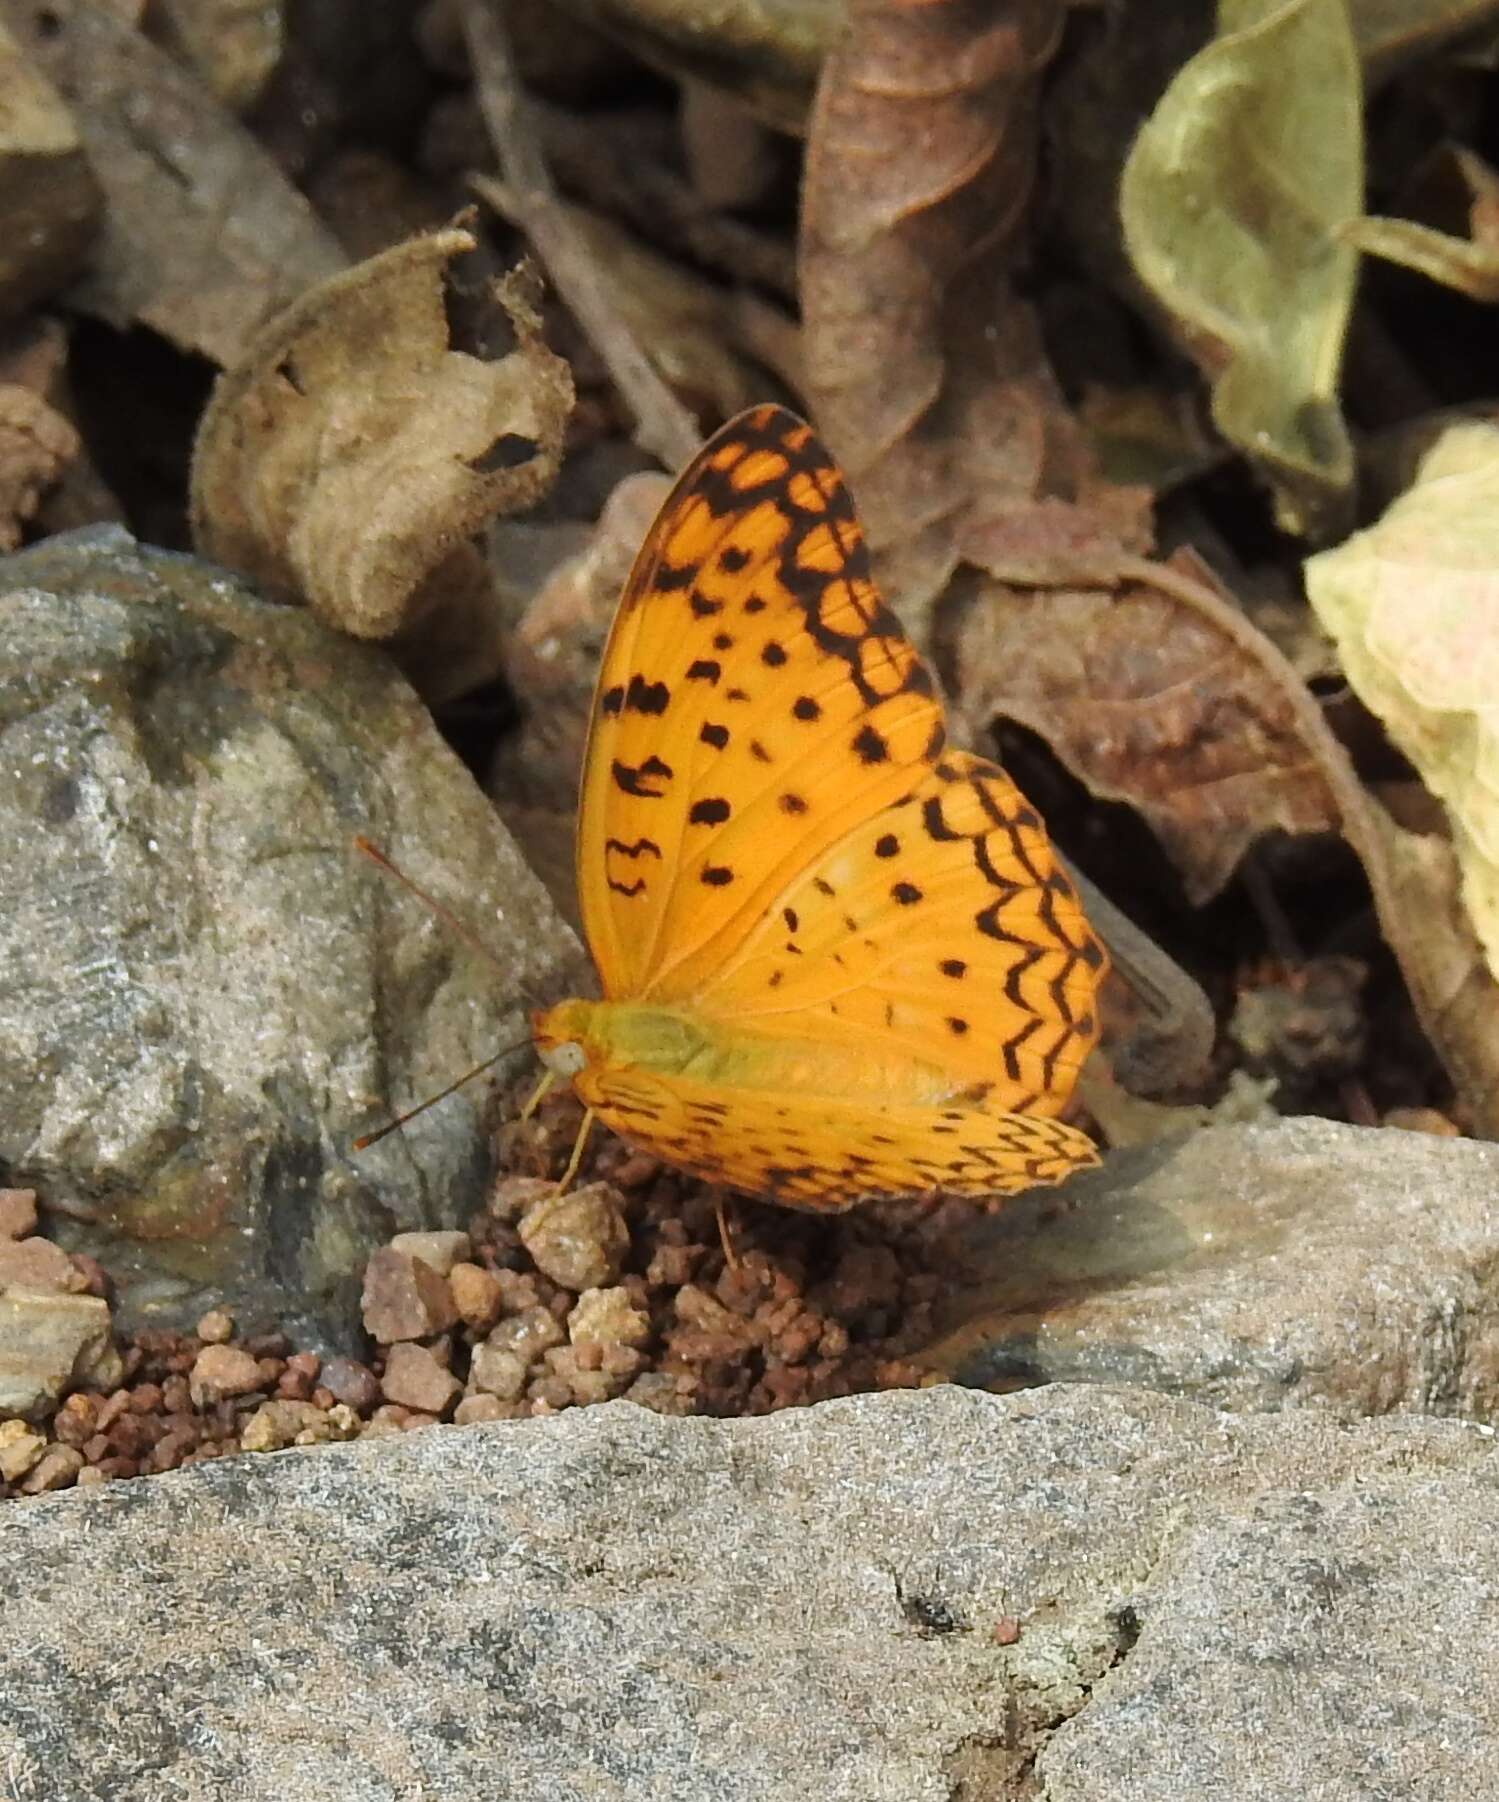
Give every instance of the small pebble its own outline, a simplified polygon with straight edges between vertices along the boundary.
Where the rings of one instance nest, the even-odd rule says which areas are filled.
[[[38,1463],[47,1447],[47,1439],[42,1431],[19,1419],[0,1420],[0,1479],[10,1483],[19,1482]]]
[[[469,1234],[456,1230],[414,1231],[394,1235],[389,1242],[389,1248],[418,1259],[445,1277],[449,1276],[455,1264],[471,1257],[472,1243]]]
[[[207,1344],[225,1344],[233,1337],[234,1323],[232,1315],[224,1309],[216,1308],[205,1313],[198,1321],[195,1328],[196,1335]]]
[[[505,1404],[495,1395],[486,1393],[468,1394],[459,1401],[453,1416],[456,1425],[470,1425],[507,1418]]]
[[[21,1240],[35,1232],[37,1224],[36,1195],[34,1190],[15,1188],[0,1188],[0,1239]]]
[[[459,1317],[470,1330],[481,1335],[487,1333],[499,1319],[503,1304],[502,1287],[495,1275],[481,1266],[470,1262],[457,1262],[449,1273],[449,1284]]]
[[[629,1234],[611,1185],[594,1182],[576,1190],[552,1194],[536,1202],[520,1220],[518,1230],[522,1242],[540,1270],[560,1286],[575,1293],[613,1283],[618,1278],[629,1246]]]
[[[0,1238],[0,1287],[20,1287],[47,1293],[74,1294],[84,1292],[88,1281],[63,1249],[49,1240],[34,1236],[18,1240]]]
[[[1429,1107],[1396,1107],[1388,1110],[1384,1117],[1383,1124],[1388,1127],[1440,1136],[1453,1137],[1459,1136],[1459,1129],[1453,1121],[1437,1110]]]
[[[80,1392],[66,1396],[53,1421],[52,1429],[57,1441],[81,1448],[97,1434],[100,1405],[99,1397]]]
[[[445,1413],[461,1392],[461,1384],[441,1364],[427,1347],[402,1341],[391,1346],[381,1387],[387,1401],[437,1417]]]
[[[205,1345],[194,1362],[189,1379],[189,1390],[195,1405],[201,1407],[224,1398],[251,1393],[261,1386],[262,1377],[258,1361],[246,1350],[231,1345]]]
[[[320,1374],[322,1387],[327,1390],[332,1398],[362,1414],[369,1414],[377,1404],[380,1394],[379,1380],[367,1366],[357,1361],[342,1357],[335,1357],[323,1363]]]
[[[34,1495],[55,1491],[73,1485],[83,1467],[82,1454],[73,1447],[55,1444],[50,1446],[36,1463],[20,1486],[23,1494]]]
[[[361,1306],[365,1329],[378,1343],[387,1344],[420,1339],[455,1325],[458,1315],[447,1279],[424,1260],[386,1245],[376,1250],[366,1264]]]
[[[644,1344],[650,1337],[651,1328],[649,1314],[634,1305],[629,1291],[621,1285],[607,1288],[589,1288],[582,1293],[567,1317],[568,1335],[574,1346],[589,1343],[613,1343],[637,1346]]]
[[[535,1361],[549,1348],[562,1342],[564,1334],[555,1316],[545,1307],[535,1305],[512,1317],[500,1321],[485,1339],[485,1345],[515,1352],[526,1364]]]
[[[470,1369],[470,1388],[502,1401],[515,1401],[523,1394],[529,1367],[526,1360],[514,1350],[485,1343],[474,1348]]]

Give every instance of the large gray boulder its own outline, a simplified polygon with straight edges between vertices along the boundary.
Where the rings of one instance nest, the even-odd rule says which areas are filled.
[[[122,1285],[126,1316],[182,1322],[214,1299],[323,1340],[352,1333],[363,1259],[395,1229],[457,1225],[479,1201],[489,1168],[480,1083],[361,1157],[350,1150],[356,1134],[525,1034],[524,1002],[577,981],[577,947],[467,772],[441,742],[421,704],[382,652],[335,636],[302,610],[265,603],[219,568],[142,547],[116,528],[61,536],[0,565],[0,1173],[38,1191],[48,1228],[101,1258]],[[380,843],[495,948],[490,965],[351,850],[360,831]]]
[[[146,1802],[177,1795],[269,1802],[375,1802],[431,1796],[450,1802],[588,1802],[638,1796],[681,1802],[1004,1802],[1373,1802],[1452,1802],[1499,1793],[1499,1461],[1487,1430],[1414,1418],[1350,1427],[1311,1412],[1235,1418],[1141,1391],[1056,1387],[1003,1398],[949,1388],[855,1399],[759,1421],[668,1420],[619,1402],[536,1422],[458,1429],[199,1466],[146,1482],[70,1493],[0,1509],[0,1767],[16,1796]]]

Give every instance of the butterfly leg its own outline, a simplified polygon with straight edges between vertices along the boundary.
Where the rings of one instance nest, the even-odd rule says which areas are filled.
[[[556,1081],[556,1075],[552,1070],[545,1070],[540,1081],[521,1111],[519,1117],[521,1121],[529,1119]]]
[[[586,1108],[569,1162],[557,1187],[557,1194],[565,1192],[578,1172],[590,1132],[595,1116],[593,1108]]]
[[[715,1212],[726,1268],[736,1276],[742,1268],[733,1240],[732,1225],[726,1207],[724,1192],[720,1189],[715,1192],[714,1198]]]

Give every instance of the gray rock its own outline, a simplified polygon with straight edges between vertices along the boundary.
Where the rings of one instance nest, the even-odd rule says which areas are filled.
[[[1239,1410],[1311,1406],[1351,1418],[1405,1411],[1492,1419],[1499,1403],[1499,1146],[1400,1131],[1359,1129],[1308,1117],[1200,1131],[1180,1141],[1111,1154],[1102,1170],[1072,1179],[1062,1210],[1048,1193],[1021,1198],[1002,1214],[977,1221],[964,1237],[972,1286],[951,1309],[929,1362],[969,1383],[1061,1381],[1133,1382]]]
[[[360,1156],[351,1139],[525,1033],[522,1004],[577,981],[577,948],[475,785],[382,652],[335,637],[304,612],[263,602],[218,568],[140,547],[118,528],[66,536],[0,563],[0,992],[0,1178],[37,1188],[51,1232],[99,1257],[119,1282],[124,1316],[185,1323],[221,1300],[244,1322],[272,1315],[294,1333],[343,1339],[357,1324],[357,1272],[391,1230],[456,1227],[481,1201],[490,1166],[479,1082]],[[492,967],[350,848],[356,831],[374,838],[496,949]]]
[[[1493,1435],[1465,1424],[1407,1419],[1349,1427],[1312,1412],[1234,1418],[1149,1393],[1066,1387],[1000,1398],[949,1387],[834,1403],[765,1421],[668,1420],[620,1403],[535,1422],[453,1429],[212,1465],[0,1509],[0,1766],[17,1795],[147,1802],[170,1792],[260,1802],[385,1802],[394,1795],[557,1802],[646,1795],[674,1802],[952,1802],[953,1797],[1186,1802],[1436,1802],[1499,1792],[1499,1590],[1491,1570],[1499,1481]]]

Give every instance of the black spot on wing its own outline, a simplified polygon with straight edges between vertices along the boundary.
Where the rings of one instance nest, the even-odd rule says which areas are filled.
[[[625,698],[625,709],[651,716],[659,716],[665,713],[670,699],[669,690],[664,682],[646,683],[639,674],[633,674],[630,679]]]
[[[612,762],[612,775],[617,787],[624,793],[636,798],[661,798],[666,790],[656,784],[669,782],[674,774],[671,767],[653,754],[637,766],[630,766],[617,759]]]
[[[694,803],[689,813],[689,823],[700,825],[720,825],[730,817],[731,809],[729,802],[724,798],[714,797],[700,800]]]
[[[866,722],[855,736],[851,747],[862,763],[872,765],[888,760],[890,755],[888,743],[872,725]]]
[[[730,734],[727,727],[717,724],[705,722],[700,728],[699,741],[715,749],[724,749],[728,743]]]

